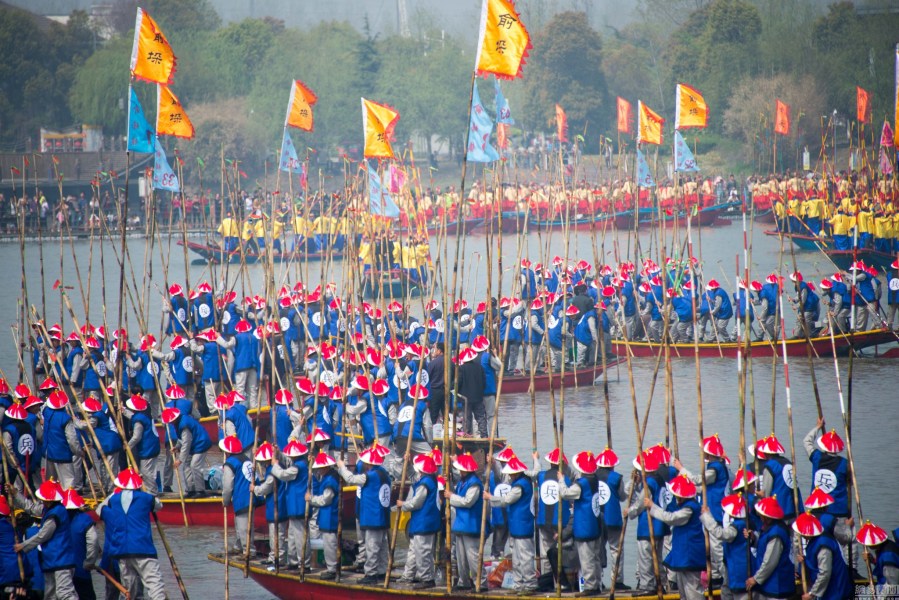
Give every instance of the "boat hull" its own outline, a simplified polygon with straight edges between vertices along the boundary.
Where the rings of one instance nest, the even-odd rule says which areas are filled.
[[[779,238],[782,234],[786,238],[791,240],[796,247],[802,250],[825,250],[831,247],[831,241],[827,238],[818,237],[809,235],[785,233],[775,230],[765,230],[765,235]]]
[[[186,242],[178,241],[177,244],[185,247],[208,262],[218,264],[228,263],[233,264],[254,264],[260,261],[260,255],[254,252],[246,251],[242,254],[238,251],[226,253],[218,245],[210,245],[193,242]],[[342,260],[344,255],[342,251],[332,251],[328,252],[290,252],[282,254],[276,254],[272,257],[274,263],[321,261],[329,258],[333,260]]]
[[[542,374],[534,376],[534,391],[540,391],[557,390],[563,387],[591,386],[597,377],[601,376],[603,372],[602,366],[599,364],[594,367],[575,371],[566,370],[563,378],[563,373]],[[526,393],[530,391],[531,380],[530,376],[522,376],[514,377],[504,376],[502,383],[502,393]],[[619,360],[607,360],[607,368],[614,366]]]
[[[877,251],[869,249],[861,249],[856,252],[852,250],[826,250],[825,253],[834,263],[840,270],[849,270],[851,264],[857,260],[864,262],[864,265],[873,266],[880,271],[885,271],[888,273],[892,273],[891,263],[896,259],[896,255]]]
[[[838,356],[846,355],[851,348],[860,349],[895,342],[897,338],[895,332],[882,330],[872,330],[852,335],[837,335],[834,340]],[[679,343],[670,345],[672,357],[693,357],[696,350],[700,357],[709,358],[718,357],[731,358],[736,357],[740,345],[736,343],[699,343],[697,351],[692,343]],[[629,347],[633,357],[656,357],[661,349],[660,343],[638,342],[626,343],[622,340],[612,340],[613,351],[620,356],[624,356]],[[773,354],[781,355],[783,351],[782,342],[761,341],[751,343],[751,352],[753,357],[769,357]],[[825,358],[833,356],[830,336],[811,338],[813,355]],[[805,356],[807,352],[805,338],[786,340],[786,352],[788,356]]]

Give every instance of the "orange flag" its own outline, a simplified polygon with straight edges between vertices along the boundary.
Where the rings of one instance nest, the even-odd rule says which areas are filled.
[[[777,99],[776,100],[776,108],[775,115],[774,132],[784,135],[789,135],[790,129],[790,106]]]
[[[563,108],[558,104],[555,105],[556,122],[559,141],[563,143],[568,141],[568,127],[567,116]]]
[[[497,123],[497,145],[500,149],[504,149],[508,147],[509,143],[508,136],[508,132],[511,126],[507,123]]]
[[[862,88],[857,86],[857,119],[859,123],[870,123],[870,115],[871,113],[869,99],[869,93]]]
[[[168,135],[181,138],[190,139],[194,137],[194,128],[183,107],[177,98],[167,86],[159,84],[158,87],[157,118],[156,131],[157,135]]]
[[[130,67],[132,76],[145,81],[163,84],[170,84],[173,80],[177,59],[167,39],[152,18],[138,6]]]
[[[370,101],[362,98],[363,127],[364,131],[364,158],[394,158],[394,154],[390,143],[393,137],[393,131],[400,116],[398,112],[391,107]]]
[[[637,142],[659,145],[662,144],[662,131],[665,120],[660,116],[640,101],[638,101],[638,131]]]
[[[481,13],[481,20],[476,67],[479,74],[491,73],[501,78],[513,79],[520,76],[531,46],[530,36],[516,11],[513,0],[484,0]]]
[[[298,80],[294,80],[292,84],[286,120],[286,125],[298,128],[307,131],[313,131],[314,124],[312,107],[317,101],[317,96],[304,84]]]
[[[631,103],[621,97],[617,97],[617,129],[619,133],[631,134],[631,124],[633,119]]]
[[[681,129],[694,127],[703,128],[707,127],[708,112],[708,108],[704,99],[700,93],[689,85],[683,84],[677,84],[676,89],[676,106],[675,129]]]

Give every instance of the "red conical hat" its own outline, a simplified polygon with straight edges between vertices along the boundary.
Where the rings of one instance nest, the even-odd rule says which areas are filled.
[[[31,408],[35,406],[39,407],[43,405],[43,401],[39,397],[33,396],[29,396],[26,400],[23,407],[26,411]]]
[[[307,436],[306,443],[308,444],[325,442],[331,439],[329,434],[320,429],[316,427],[311,434]]]
[[[829,432],[825,433],[817,439],[817,445],[825,452],[833,454],[837,454],[841,452],[845,449],[845,444],[841,437],[833,429]]]
[[[563,454],[559,448],[555,448],[545,456],[545,460],[551,464],[558,465],[560,461],[560,455],[562,462],[567,463],[568,461],[567,457]]]
[[[49,406],[54,409],[62,409],[66,407],[69,401],[67,395],[61,390],[56,390],[49,395],[48,402]]]
[[[181,416],[181,411],[176,408],[168,408],[163,410],[161,416],[163,423],[168,424],[172,423]]]
[[[786,451],[784,447],[773,433],[764,439],[764,446],[758,449],[762,451],[766,454],[770,454],[783,455]]]
[[[811,494],[804,501],[805,508],[813,510],[827,507],[835,502],[835,498],[818,487],[815,487]]]
[[[382,396],[386,394],[389,390],[389,384],[386,380],[382,379],[376,379],[371,382],[370,388],[372,393],[378,396]]]
[[[101,403],[98,399],[91,397],[87,397],[82,404],[82,407],[85,412],[92,413],[100,412],[103,408]]]
[[[229,395],[225,394],[221,394],[215,398],[214,403],[215,408],[220,411],[226,411],[230,409],[234,406],[234,401]]]
[[[170,399],[181,399],[185,398],[186,394],[184,390],[176,384],[174,384],[167,388],[165,392],[166,397]]]
[[[705,453],[715,457],[725,457],[725,451],[723,445],[720,440],[717,433],[712,436],[703,439],[703,443],[702,446]]]
[[[6,516],[10,516],[11,513],[9,505],[5,497],[0,495],[0,515]]]
[[[792,525],[792,529],[797,533],[804,537],[815,537],[821,535],[823,532],[823,527],[819,519],[810,513],[806,512],[798,515]]]
[[[723,511],[731,517],[737,519],[742,519],[746,517],[747,513],[747,504],[742,494],[743,493],[729,495],[724,497],[721,502]]]
[[[435,474],[437,471],[437,465],[432,457],[427,454],[421,454],[416,456],[413,462],[413,468],[418,472],[425,474]]]
[[[136,470],[128,468],[121,471],[115,479],[115,485],[119,488],[127,490],[137,490],[141,488],[143,484],[142,478]]]
[[[760,515],[768,517],[772,519],[780,519],[784,518],[784,512],[783,510],[777,501],[775,494],[773,496],[762,498],[757,501],[755,505],[755,509]]]
[[[383,464],[384,458],[378,452],[374,452],[370,449],[368,449],[359,454],[359,460],[364,463],[373,466],[378,466]]]
[[[696,485],[684,475],[678,475],[668,483],[666,485],[673,495],[680,498],[694,498],[696,495]]]
[[[888,538],[887,532],[879,526],[873,524],[869,521],[866,521],[864,525],[860,528],[855,537],[857,542],[867,547],[877,546],[885,542]]]
[[[734,491],[743,489],[745,485],[750,485],[757,479],[753,472],[740,468],[742,469],[738,469],[734,477],[732,488]]]
[[[515,452],[509,444],[495,455],[496,459],[501,462],[507,462],[516,456]]]
[[[308,447],[297,440],[291,439],[283,449],[283,453],[289,457],[296,458],[308,454]]]
[[[578,453],[574,456],[573,463],[576,469],[587,476],[596,472],[597,466],[596,460],[591,451],[583,451]]]
[[[332,457],[327,454],[323,452],[319,452],[316,456],[313,462],[312,468],[314,469],[331,467],[336,465],[336,461]]]
[[[374,442],[369,449],[373,452],[378,454],[382,457],[385,457],[390,454],[390,449],[383,445],[377,442]]]
[[[296,379],[296,387],[302,394],[307,395],[313,395],[315,388],[313,382],[309,378],[305,377],[301,377]]]
[[[235,435],[231,435],[219,440],[218,444],[221,450],[230,454],[238,454],[243,452],[243,446],[239,438]]]
[[[63,490],[62,495],[63,496],[62,503],[67,510],[78,510],[85,506],[85,501],[77,491],[73,489],[69,489],[67,490]]]
[[[25,420],[28,414],[27,411],[22,404],[18,403],[14,403],[5,411],[5,416],[15,420]]]
[[[613,468],[619,464],[619,457],[611,448],[607,447],[596,456],[597,467],[605,468]]]
[[[35,495],[42,501],[52,501],[61,502],[63,499],[63,490],[59,484],[51,479],[43,482],[35,491]]]
[[[471,472],[476,472],[478,469],[478,465],[475,459],[471,455],[470,453],[463,453],[465,454],[457,455],[453,461],[453,467],[460,471]]]
[[[518,457],[514,457],[514,458],[504,465],[502,469],[502,473],[507,474],[512,474],[523,473],[527,471],[527,467]]]
[[[483,352],[490,348],[490,343],[487,337],[482,335],[480,335],[475,337],[472,341],[471,347],[477,352]]]
[[[275,403],[282,405],[288,405],[292,403],[294,399],[292,392],[287,389],[283,388],[276,391],[275,398]]]
[[[147,410],[149,406],[147,400],[143,397],[137,394],[134,394],[125,401],[126,407],[131,410],[137,412],[141,412]]]
[[[29,386],[23,383],[21,383],[15,386],[14,392],[14,396],[19,399],[24,399],[31,395],[32,395]]]
[[[55,389],[58,389],[59,386],[55,380],[49,377],[48,377],[40,384],[38,389],[41,391],[47,391]]]
[[[429,395],[429,391],[427,387],[420,385],[416,384],[416,385],[411,386],[408,393],[410,397],[416,400],[420,400],[427,399]]]
[[[253,458],[257,461],[266,461],[274,459],[274,448],[271,443],[265,442],[258,446]]]

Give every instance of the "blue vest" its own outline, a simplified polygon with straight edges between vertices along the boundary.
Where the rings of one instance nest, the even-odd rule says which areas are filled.
[[[277,522],[284,522],[288,520],[286,503],[287,495],[287,487],[286,483],[279,480],[271,474],[272,468],[270,464],[265,471],[265,479],[272,475],[274,482],[273,490],[265,496],[266,514],[266,519],[268,523],[275,523],[275,502],[277,502]]]
[[[866,277],[862,279],[857,280],[857,293],[867,302],[873,302],[876,297],[873,282],[872,280]]]
[[[734,313],[730,298],[726,292],[720,287],[714,290],[713,297],[721,299],[721,305],[716,316],[717,319],[730,319]]]
[[[247,473],[251,473],[251,477],[255,480],[255,475],[253,472],[252,462],[246,459],[242,460],[234,455],[230,455],[225,462],[224,466],[232,471],[233,475],[233,487],[231,499],[232,509],[235,515],[238,515],[248,511],[250,500],[250,479],[247,478]]]
[[[882,585],[886,583],[886,578],[884,572],[885,567],[888,566],[895,568],[899,568],[899,546],[892,540],[888,540],[877,550],[876,563],[873,570],[873,575],[878,585]]]
[[[596,473],[597,479],[608,487],[609,491],[609,498],[603,506],[604,524],[608,527],[623,527],[623,522],[620,495],[620,489],[622,478],[621,474],[607,468],[599,468]]]
[[[208,434],[199,422],[189,414],[182,414],[179,419],[177,426],[178,437],[180,438],[182,432],[186,429],[190,431],[192,435],[192,442],[189,454],[200,454],[208,450],[212,444]]]
[[[723,556],[728,578],[728,587],[733,591],[741,592],[745,590],[745,581],[752,575],[747,560],[747,540],[743,534],[743,530],[747,527],[745,519],[733,519],[730,524],[738,532],[733,541],[723,543]]]
[[[588,346],[595,341],[589,327],[589,320],[591,316],[594,320],[594,327],[596,324],[596,319],[597,315],[595,310],[590,310],[582,315],[578,321],[574,331],[574,336],[577,341],[583,345]]]
[[[388,528],[390,523],[390,504],[391,482],[390,478],[386,471],[380,466],[373,466],[366,474],[366,481],[360,489],[360,508],[359,519],[361,529],[379,530]]]
[[[452,525],[452,533],[473,536],[479,536],[481,531],[481,521],[483,498],[482,492],[484,487],[478,476],[474,473],[469,473],[466,477],[457,483],[455,487],[455,494],[464,497],[470,487],[475,487],[479,490],[477,499],[471,507],[456,507],[455,514]]]
[[[275,432],[275,441],[279,448],[284,448],[289,442],[293,428],[289,416],[288,406],[279,404],[274,406],[270,413],[272,423],[271,430]],[[245,448],[249,446],[244,445]]]
[[[561,349],[563,344],[562,329],[567,317],[561,316],[555,311],[554,311],[549,318],[546,329],[548,342],[551,347],[555,349]]]
[[[493,368],[490,364],[490,356],[489,352],[483,352],[480,358],[480,362],[484,375],[485,382],[484,385],[484,397],[495,395],[497,390],[497,376]]]
[[[85,367],[83,371],[84,375],[82,386],[85,391],[95,391],[100,390],[103,386],[103,381],[106,375],[106,367],[102,353],[98,350],[92,350],[88,359],[83,363]]]
[[[370,394],[366,392],[356,401],[368,401],[368,408],[360,416],[360,423],[362,430],[364,443],[369,444],[375,439],[375,421],[377,424],[377,432],[378,436],[390,435],[391,427],[388,414],[389,407],[391,403],[383,396],[372,399],[366,397]]]
[[[160,454],[160,442],[157,430],[148,414],[144,412],[138,412],[133,415],[131,420],[132,424],[139,423],[143,426],[143,434],[135,449],[134,454],[137,459],[147,459],[155,457]]]
[[[766,461],[763,468],[770,472],[773,482],[771,493],[776,495],[776,500],[784,512],[785,519],[790,519],[796,515],[793,493],[793,488],[787,485],[783,475],[786,468],[792,469],[792,465],[786,458],[779,456],[774,456]],[[794,471],[793,480],[795,486],[795,473]],[[801,503],[801,494],[798,494]]]
[[[327,532],[336,532],[338,527],[339,517],[338,504],[341,491],[340,486],[336,477],[333,472],[329,472],[320,478],[315,478],[313,482],[313,495],[321,495],[327,489],[331,489],[333,493],[333,498],[330,504],[319,508],[317,520],[320,530]]]
[[[286,488],[286,508],[287,516],[291,518],[305,518],[306,514],[306,508],[305,495],[308,490],[308,461],[304,458],[299,458],[294,461],[294,465],[298,470],[297,476],[294,480],[281,483]]]
[[[111,454],[122,450],[122,439],[118,432],[115,423],[105,411],[106,407],[104,403],[103,410],[93,413],[93,417],[96,419],[97,423],[94,431],[102,449],[105,454]]]
[[[485,314],[481,313],[477,313],[473,318],[474,324],[472,329],[471,334],[472,339],[480,335],[484,335],[484,330]]]
[[[555,504],[546,504],[543,499],[543,495],[541,491],[546,482],[555,483],[558,487],[558,469],[555,465],[546,471],[539,472],[537,476],[538,502],[537,506],[536,523],[539,526],[557,526],[558,520],[558,513],[556,512],[561,503],[561,514],[563,527],[567,526],[570,520],[571,506],[570,501],[564,500],[557,501]],[[567,487],[571,484],[569,477],[565,476],[564,480]]]
[[[175,296],[170,299],[171,314],[169,316],[169,321],[166,330],[166,334],[186,334],[189,323],[188,302],[183,296]]]
[[[492,527],[506,527],[508,524],[508,509],[506,506],[502,505],[495,506],[491,504],[489,508],[490,510],[490,522]],[[503,483],[502,480],[497,481],[495,472],[491,469],[489,476],[489,486],[491,493],[496,494],[497,492],[497,486]]]
[[[693,316],[692,299],[689,297],[675,297],[671,298],[671,305],[680,322],[693,322]]]
[[[729,488],[730,476],[729,470],[723,460],[713,459],[707,463],[707,469],[715,470],[716,478],[714,483],[706,485],[707,499],[707,503],[710,512],[716,521],[721,524],[724,514],[721,505],[721,501],[728,492]]]
[[[655,504],[666,510],[669,504],[668,499],[670,495],[665,484],[665,480],[656,472],[648,472],[646,475],[646,481],[650,492],[650,496]],[[638,516],[637,540],[650,540],[648,511],[644,511]],[[652,519],[653,531],[653,535],[656,541],[668,533],[668,527],[663,523],[657,519]]]
[[[621,292],[625,300],[623,312],[625,316],[635,316],[637,308],[633,282],[628,281],[623,283],[621,290]]]
[[[234,360],[234,368],[235,372],[253,369],[258,369],[260,366],[259,356],[260,352],[259,345],[259,341],[251,330],[250,332],[235,333]]]
[[[848,492],[848,461],[842,457],[825,453],[819,450],[814,450],[810,457],[813,473],[812,477],[813,483],[812,490],[815,486],[824,488],[834,499],[834,503],[826,507],[826,513],[841,517],[848,517],[850,514]]]
[[[65,429],[71,418],[65,409],[53,409],[46,406],[43,411],[44,419],[44,429],[42,443],[44,456],[49,460],[56,462],[70,463],[73,459],[73,455],[65,436]]]
[[[178,385],[183,387],[193,382],[193,360],[191,356],[185,352],[183,348],[178,348],[173,351],[174,357],[170,363],[171,374],[173,379]]]
[[[834,538],[827,534],[823,534],[808,540],[805,552],[805,558],[804,563],[808,570],[811,582],[818,578],[818,556],[820,552],[825,551],[830,552],[832,566],[829,582],[823,594],[817,597],[823,600],[841,600],[853,597],[854,585],[849,569],[843,558],[839,544]]]
[[[521,327],[515,327],[516,322],[520,323],[524,318],[520,313],[513,315],[511,320],[504,314],[512,308],[506,310],[500,311],[499,320],[499,344],[505,344],[508,335],[508,343],[514,343],[521,342],[522,338],[522,331]]]
[[[184,415],[189,415],[192,411],[193,405],[191,401],[185,398],[184,399],[170,400],[164,404],[164,408],[176,408]],[[178,433],[174,424],[169,424],[164,427],[166,445],[170,439],[177,443]]]
[[[521,268],[521,274],[525,279],[525,283],[522,287],[521,292],[521,296],[522,300],[531,300],[537,297],[538,290],[537,289],[537,284],[535,271],[531,268]]]
[[[33,426],[26,421],[13,420],[8,417],[4,420],[2,431],[10,435],[13,454],[19,466],[23,473],[34,473],[40,468],[42,453],[38,446],[36,436]],[[7,481],[13,481],[16,477],[14,465],[9,465],[9,473]],[[27,453],[30,447],[31,453]]]
[[[546,334],[543,312],[541,310],[531,311],[531,316],[535,318],[540,329],[544,330],[544,333],[538,333],[528,322],[526,329],[526,338],[529,343],[534,345],[538,345],[542,343]]]
[[[330,401],[326,398],[319,396],[318,401],[317,411],[314,417],[314,426],[320,429],[329,435],[333,439],[334,432],[330,417]],[[315,408],[314,396],[311,396],[305,401],[304,406],[311,409]],[[307,429],[310,434],[312,431],[312,419],[307,424]],[[389,428],[388,430],[383,433],[389,433]]]
[[[80,355],[83,355],[84,351],[81,346],[76,346],[67,352],[64,362],[65,372],[70,376],[73,371],[75,358]],[[69,381],[76,387],[82,387],[84,378],[84,370],[81,370],[76,381]]]
[[[70,519],[66,509],[61,503],[57,503],[49,509],[45,509],[41,520],[41,524],[49,520],[54,520],[56,524],[56,529],[50,540],[43,544],[41,550],[41,564],[43,572],[45,572],[75,568],[75,557],[72,545],[70,531]]]
[[[765,596],[777,598],[787,598],[793,596],[796,590],[795,586],[794,567],[790,557],[791,553],[791,536],[785,525],[778,520],[765,530],[761,531],[757,544],[756,554],[753,558],[753,572],[757,571],[763,560],[767,544],[775,538],[780,540],[782,549],[779,561],[772,574],[764,583],[759,585],[759,589]]]
[[[519,499],[508,507],[509,522],[508,526],[511,537],[522,539],[533,538],[535,524],[532,504],[533,500],[533,484],[530,478],[522,475],[511,484],[513,488],[517,487],[521,489],[521,495]]]
[[[106,525],[105,537],[106,545],[104,554],[108,554],[110,558],[156,558],[157,554],[152,536],[150,520],[150,513],[154,511],[155,505],[155,496],[139,490],[130,491],[133,497],[127,513],[123,510],[121,499],[124,492],[110,496],[106,505],[101,512],[101,518]]]
[[[202,381],[206,382],[209,381],[217,382],[221,381],[221,366],[225,359],[224,353],[219,345],[215,342],[205,342],[203,346],[201,357],[203,366]]]
[[[297,309],[293,306],[286,308],[283,307],[279,309],[279,324],[285,340],[287,343],[302,341],[301,332],[299,328],[295,325],[294,320],[298,313]]]
[[[240,318],[237,311],[235,303],[232,302],[227,304],[222,312],[221,319],[222,334],[228,336],[233,336],[236,332],[235,328]]]
[[[677,509],[689,508],[692,513],[687,523],[672,528],[671,541],[671,550],[664,560],[664,565],[673,571],[702,571],[706,568],[704,535],[700,517],[701,505],[692,498],[679,505]]]
[[[818,316],[819,312],[820,298],[811,288],[808,287],[805,301],[803,307],[803,312],[811,312]]]
[[[215,314],[212,294],[207,292],[202,294],[193,301],[192,306],[193,328],[195,333],[196,332],[213,327],[215,323]]]
[[[18,565],[17,553],[13,551],[13,546],[16,542],[16,535],[10,519],[10,517],[0,517],[0,586],[1,586],[21,581]],[[27,560],[23,560],[23,564],[26,580],[31,576],[31,566]]]
[[[322,337],[321,320],[321,314],[319,310],[318,311],[319,305],[317,302],[316,304],[308,307],[307,310],[306,329],[311,340],[317,342]]]
[[[136,356],[141,362],[142,366],[136,375],[136,383],[141,389],[147,391],[156,390],[156,379],[160,371],[160,366],[159,361],[152,359],[147,351],[139,351]]]
[[[594,498],[597,494],[599,481],[595,475],[583,475],[575,481],[580,488],[581,494],[573,503],[573,536],[575,540],[580,541],[596,540],[600,537],[602,530],[602,512],[597,498],[594,506]]]
[[[394,425],[394,439],[407,438],[409,434],[409,428],[411,423],[412,415],[403,413],[411,413],[411,411],[413,400],[407,397],[400,407],[396,423]],[[423,425],[425,411],[428,411],[428,403],[426,399],[415,402],[414,411],[414,427],[412,438],[415,441],[426,441]]]
[[[754,322],[754,314],[750,305],[747,313],[746,298],[746,290],[740,289],[734,293],[734,304],[737,309],[737,313],[741,320],[745,320],[748,314],[750,322]]]
[[[94,522],[89,513],[75,510],[70,512],[70,534],[75,563],[74,578],[91,580],[91,574],[82,567],[87,555],[86,540],[86,535],[90,527],[94,526]]]
[[[437,481],[435,475],[423,475],[412,487],[413,496],[423,487],[427,494],[424,504],[420,509],[412,511],[409,522],[408,530],[409,536],[420,535],[431,535],[440,531],[443,508],[442,498],[438,491]]]
[[[778,305],[779,289],[777,284],[767,283],[763,285],[762,290],[758,293],[759,299],[767,301],[767,316],[774,316],[777,310]]]
[[[343,402],[336,402],[332,404],[331,417],[331,421],[334,425],[334,436],[331,441],[331,447],[338,450],[349,450],[350,446],[349,437],[344,435],[344,430],[345,420],[344,416],[345,412],[345,406]]]
[[[255,431],[248,415],[248,408],[242,403],[235,403],[232,407],[225,412],[225,419],[233,424],[235,430],[235,434],[240,441],[244,449],[252,448],[255,440]],[[279,447],[283,448],[286,444],[286,440],[283,445],[279,443]]]

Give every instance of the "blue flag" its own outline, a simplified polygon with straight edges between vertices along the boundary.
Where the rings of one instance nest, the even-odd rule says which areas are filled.
[[[381,179],[376,169],[371,166],[370,162],[366,160],[369,183],[370,207],[371,214],[383,216],[393,219],[400,217],[400,212],[399,208],[388,194],[382,187]]]
[[[648,165],[642,152],[637,148],[637,185],[641,187],[654,187],[655,185]]]
[[[130,87],[129,111],[127,145],[127,150],[142,153],[154,153],[154,148],[153,141],[155,137],[154,129],[149,125],[134,89]]]
[[[303,166],[299,159],[291,138],[286,128],[284,130],[282,145],[280,155],[280,163],[279,167],[281,171],[299,174],[303,174]]]
[[[477,85],[473,87],[470,128],[468,139],[467,161],[472,162],[489,163],[498,160],[499,156],[495,148],[488,142],[493,129],[493,123],[480,100]]]
[[[164,151],[157,138],[155,141],[155,158],[153,174],[153,188],[175,192],[180,192],[180,187],[178,178],[172,169],[168,162]]]
[[[692,153],[679,131],[675,130],[674,143],[675,172],[699,172],[699,168]]]
[[[513,125],[515,122],[511,115],[511,110],[508,101],[503,94],[500,85],[499,79],[495,77],[494,79],[495,89],[495,98],[497,119],[497,123]]]

